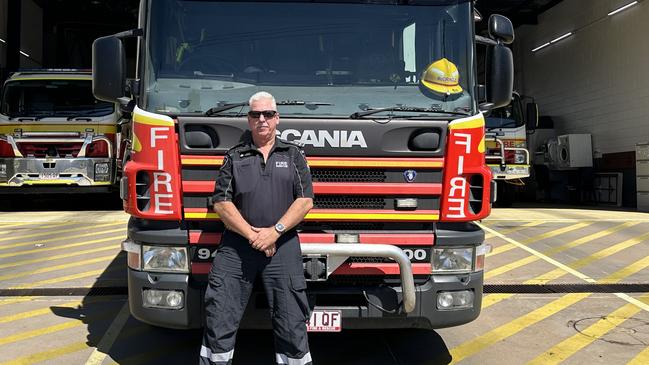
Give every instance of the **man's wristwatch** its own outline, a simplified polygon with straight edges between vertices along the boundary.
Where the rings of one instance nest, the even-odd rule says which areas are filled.
[[[274,227],[277,233],[279,233],[281,235],[285,232],[286,228],[282,223],[276,223],[276,225]]]

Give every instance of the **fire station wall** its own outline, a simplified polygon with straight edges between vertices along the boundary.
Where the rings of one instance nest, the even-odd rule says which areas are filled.
[[[6,51],[7,47],[6,43],[7,35],[7,6],[8,0],[0,0],[0,69],[4,68],[6,63]]]
[[[21,0],[21,49],[26,55],[21,54],[20,59],[20,68],[37,68],[41,67],[43,58],[42,56],[43,42],[43,10],[33,0]],[[13,0],[0,0],[0,40],[0,68],[6,67],[6,58],[7,46],[6,41],[8,32],[7,25],[8,2]]]
[[[525,95],[533,96],[539,105],[541,115],[553,116],[557,134],[576,133],[591,133],[595,158],[605,154],[633,151],[636,143],[649,141],[649,42],[646,37],[649,33],[649,2],[644,2],[612,16],[606,14],[632,1],[630,0],[565,0],[540,15],[538,25],[525,25],[517,28],[515,47],[516,79],[517,88]],[[534,53],[532,49],[570,31],[574,31],[573,35]]]

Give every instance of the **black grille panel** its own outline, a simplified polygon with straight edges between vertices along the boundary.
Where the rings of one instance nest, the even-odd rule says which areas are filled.
[[[320,209],[385,209],[386,205],[385,198],[376,196],[320,196],[315,198],[314,203],[314,207]]]
[[[414,231],[419,232],[432,232],[433,228],[433,224],[429,222],[301,222],[300,227],[303,231],[317,232],[321,231],[326,232],[334,231],[338,233],[343,233],[347,232],[360,233],[366,232],[371,233],[381,233],[378,231],[389,232],[410,232]]]
[[[312,178],[314,182],[385,182],[387,178],[385,170],[379,169],[351,169],[315,168],[311,170]]]
[[[349,257],[349,259],[345,262],[352,263],[395,263],[395,261],[391,259],[383,257]]]

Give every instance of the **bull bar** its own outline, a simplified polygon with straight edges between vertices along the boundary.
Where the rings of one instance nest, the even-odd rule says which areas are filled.
[[[403,301],[402,305],[403,309],[407,314],[414,310],[416,303],[415,286],[412,271],[411,262],[403,251],[399,248],[393,245],[383,244],[313,244],[301,244],[302,255],[326,255],[333,263],[332,270],[336,268],[351,256],[372,257],[382,257],[389,258],[397,262],[399,266]]]

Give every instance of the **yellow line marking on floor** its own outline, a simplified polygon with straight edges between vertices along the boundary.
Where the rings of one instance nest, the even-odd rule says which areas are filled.
[[[121,245],[109,245],[111,246],[100,247],[100,248],[76,251],[69,253],[52,256],[49,256],[45,258],[32,259],[28,260],[16,261],[10,263],[4,264],[0,264],[0,269],[25,265],[27,264],[44,262],[49,261],[58,260],[56,259],[66,258],[83,255],[89,253],[96,253],[101,251],[112,250],[119,250],[121,247]]]
[[[4,275],[0,276],[0,280],[8,280],[17,278],[21,277],[34,275],[60,270],[87,265],[100,262],[109,261],[115,258],[116,256],[114,253],[113,255],[103,256],[91,259],[79,261],[53,266],[42,268],[35,270]]]
[[[61,347],[29,355],[11,360],[7,362],[0,363],[0,365],[24,365],[42,362],[50,360],[72,353],[94,347],[88,345],[87,341],[82,341],[65,345]],[[139,327],[130,328],[122,333],[120,340],[124,340],[151,329],[150,327],[144,326],[137,326]],[[175,348],[174,346],[170,346],[171,348]]]
[[[594,222],[584,222],[576,224],[557,229],[538,235],[528,238],[519,243],[525,245],[546,239],[554,237],[558,235],[566,233],[589,226]],[[519,246],[510,243],[508,244],[494,248],[494,249],[491,253],[487,254],[487,258],[488,257],[503,253],[518,247]],[[489,228],[486,227],[489,233],[493,234],[498,237],[504,237],[503,235]]]
[[[48,307],[18,313],[1,317],[0,318],[0,323],[4,323],[30,318],[47,314],[52,314],[52,310],[48,304]],[[82,300],[75,300],[75,301],[64,303],[57,303],[56,307],[64,307],[66,308],[75,307],[82,304]]]
[[[95,231],[78,234],[69,236],[57,237],[49,238],[44,240],[30,241],[10,244],[8,245],[4,245],[0,247],[1,250],[12,248],[26,246],[32,246],[37,243],[47,243],[55,241],[68,241],[74,238],[86,237],[91,236],[96,236],[101,234],[112,233],[120,231],[126,231],[126,228],[122,227],[119,228],[101,231]],[[92,228],[98,228],[107,225],[99,225]],[[108,226],[114,225],[116,224],[108,224]]]
[[[48,225],[31,227],[27,228],[21,228],[19,229],[41,230],[50,228],[54,227],[58,227],[66,225],[71,225],[67,223],[58,223],[56,224],[52,224]],[[0,226],[0,228],[4,229],[9,228],[14,228],[19,226],[23,226],[32,224],[34,223],[18,223],[14,224],[8,224],[4,226]],[[10,230],[0,231],[0,235],[11,234],[16,232],[15,228]]]
[[[649,233],[645,233],[645,234],[626,240],[584,258],[575,261],[564,267],[569,267],[572,271],[586,266],[596,261],[606,258],[623,250],[634,246],[648,239],[649,239]],[[559,268],[543,275],[543,279],[533,283],[535,284],[539,283],[543,284],[550,281],[555,280],[565,275],[565,268]]]
[[[540,225],[541,225],[546,222],[540,221],[533,221],[518,226],[516,227],[500,231],[501,234],[507,234],[519,231],[528,228],[534,227]],[[485,235],[485,239],[489,239],[495,237],[495,235],[489,233]]]
[[[0,365],[29,365],[41,362],[65,355],[71,353],[80,351],[86,349],[90,347],[85,340],[81,342],[78,342],[54,349],[37,353],[22,357],[18,358],[5,362],[0,363]]]
[[[68,321],[55,325],[23,332],[13,335],[7,336],[0,338],[0,345],[3,345],[39,336],[60,331],[80,326],[84,324],[81,320],[74,320],[72,321]]]
[[[86,226],[82,226],[76,225],[76,228],[70,228],[61,230],[57,230],[45,232],[36,233],[24,235],[11,235],[7,237],[0,238],[0,242],[13,240],[18,239],[29,238],[43,236],[50,236],[53,234],[70,232],[75,231],[86,230],[90,227]],[[121,224],[122,223],[111,223],[109,224],[104,224],[91,227],[94,228],[101,226]],[[0,249],[2,249],[14,247],[10,245],[6,246],[2,245],[4,246],[0,246]],[[73,225],[72,223],[65,223],[64,226]]]
[[[645,349],[638,354],[631,360],[626,364],[628,365],[644,365],[649,364],[649,347],[648,345]]]
[[[46,252],[68,248],[77,247],[97,243],[111,241],[122,240],[126,237],[123,235],[118,235],[120,236],[115,236],[99,239],[88,241],[79,242],[71,244],[56,246],[55,247],[41,248],[36,249],[17,252],[12,253],[0,254],[0,258],[12,257],[34,253],[39,253]]]
[[[633,304],[627,304],[605,316],[587,328],[559,343],[526,364],[531,365],[559,364],[596,340],[600,338],[642,310]],[[648,299],[649,295],[645,295],[640,299]]]
[[[574,263],[569,266],[561,263],[543,254],[495,231],[478,223],[483,229],[494,233],[501,238],[553,265],[559,268],[550,272],[560,272],[559,277],[568,273],[589,283],[596,283],[598,281],[578,271],[572,267]],[[643,309],[644,310],[649,312],[649,305],[646,304],[624,293],[613,293],[618,297]],[[628,243],[633,242],[638,243],[645,239],[645,235],[649,239],[649,233],[628,240],[604,250],[607,251],[612,248],[624,244],[630,247]],[[622,280],[616,272],[601,280],[613,283]],[[545,279],[532,279],[525,282],[525,284],[544,284],[551,280]],[[613,281],[611,277],[615,277],[619,278],[617,281]],[[548,273],[539,276],[545,278],[548,274]],[[635,267],[640,270],[643,268],[636,265]],[[618,252],[614,250],[610,252]]]
[[[26,284],[23,284],[16,286],[11,287],[7,289],[22,289],[38,287],[39,285],[43,285],[62,282],[66,281],[98,275],[102,273],[107,271],[107,269],[103,268],[102,269],[94,270],[55,278],[51,279],[43,280]]]
[[[89,318],[84,316],[84,320],[75,319],[54,325],[22,332],[13,335],[2,337],[0,339],[0,346],[3,345],[19,341],[36,337],[77,327],[85,325],[85,324],[99,321],[110,316],[110,312],[102,312],[100,315]]]
[[[102,337],[97,346],[87,360],[85,364],[88,365],[101,365],[105,359],[116,339],[121,332],[130,315],[129,304],[127,301],[122,307],[116,317],[110,325],[108,329]]]
[[[580,293],[578,294],[568,294],[545,305],[506,324],[500,326],[482,335],[464,343],[450,350],[452,357],[451,364],[455,364],[462,360],[475,354],[486,348],[527,328],[544,319],[549,317],[591,295],[587,293]]]
[[[503,300],[511,297],[515,295],[513,294],[503,294],[496,293],[492,294],[489,294],[483,297],[482,304],[481,308],[484,309],[489,307]]]
[[[633,226],[639,224],[639,222],[627,222],[611,228],[585,236],[574,241],[542,252],[541,253],[545,255],[551,256],[569,249],[574,248],[605,236]],[[489,279],[534,262],[540,260],[540,257],[536,256],[529,256],[527,257],[499,267],[485,273],[484,280]],[[501,234],[506,234],[503,232],[498,232]]]
[[[0,306],[5,305],[6,305],[31,301],[40,297],[36,297],[28,296],[26,297],[20,297],[9,299],[4,299],[0,300]]]
[[[48,314],[53,314],[51,308],[52,306],[69,308],[84,305],[88,305],[113,300],[114,297],[108,296],[92,296],[90,297],[86,297],[81,300],[77,300],[60,302],[46,302],[47,307],[21,312],[6,316],[0,317],[0,323],[6,323]]]
[[[642,270],[649,266],[649,256],[647,256],[629,265],[599,281],[599,282],[604,283],[610,283],[617,282]]]
[[[28,225],[32,225],[36,223],[30,222],[20,222],[18,223],[3,223],[0,227],[0,228],[4,229],[18,227]],[[68,224],[66,223],[56,223],[58,224],[53,224],[48,226],[44,226],[34,227],[37,229],[47,228],[55,226],[64,225]]]

